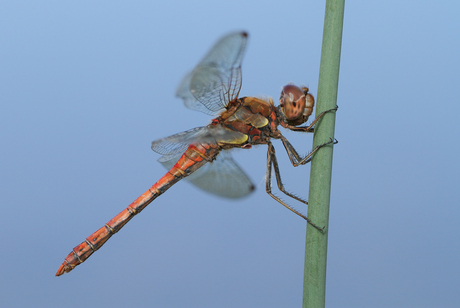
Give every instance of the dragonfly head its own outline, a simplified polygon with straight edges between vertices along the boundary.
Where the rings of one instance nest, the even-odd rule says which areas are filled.
[[[280,97],[280,106],[281,110],[285,116],[286,122],[290,125],[296,126],[306,122],[308,118],[312,113],[314,105],[314,99],[312,95],[308,93],[309,89],[305,87],[300,88],[291,84],[289,84],[283,87]]]

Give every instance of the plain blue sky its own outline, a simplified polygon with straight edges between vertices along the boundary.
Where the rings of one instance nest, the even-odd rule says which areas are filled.
[[[235,202],[208,195],[184,182],[176,185],[153,203],[85,263],[61,278],[53,275],[71,249],[115,215],[166,173],[149,147],[152,140],[208,123],[211,117],[186,109],[173,93],[184,74],[194,66],[220,36],[234,30],[247,30],[251,36],[243,63],[242,96],[278,96],[282,86],[289,82],[308,85],[316,95],[325,1],[232,1],[80,1],[76,3],[57,1],[3,1],[0,7],[0,201],[2,212],[0,216],[0,306],[4,307],[301,307],[306,222],[272,200],[264,191],[266,146],[233,153],[258,187],[250,197]],[[460,256],[459,157],[460,5],[458,1],[347,1],[345,14],[336,128],[339,145],[335,146],[328,252],[327,307],[460,307]],[[306,198],[308,193],[309,166],[293,169],[279,141],[275,143],[286,188]],[[312,135],[284,134],[304,153],[311,149]],[[306,208],[291,201],[295,207],[306,213]]]

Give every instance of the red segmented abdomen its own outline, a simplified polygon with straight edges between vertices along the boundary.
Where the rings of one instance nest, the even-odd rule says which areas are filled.
[[[102,227],[91,235],[83,242],[75,247],[69,255],[65,259],[57,271],[56,276],[69,272],[76,266],[84,262],[93,253],[101,247],[111,236],[117,232],[130,220],[137,214],[141,212],[147,205],[184,177],[188,176],[207,162],[215,159],[220,149],[213,145],[202,144],[204,145],[190,145],[186,152],[182,155],[177,163],[159,180],[125,209],[113,218]]]

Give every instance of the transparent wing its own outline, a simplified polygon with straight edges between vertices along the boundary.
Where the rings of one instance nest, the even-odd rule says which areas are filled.
[[[248,36],[246,32],[236,32],[223,37],[216,43],[200,63],[196,66],[194,70],[185,77],[180,84],[176,92],[176,96],[182,98],[187,107],[196,110],[209,114],[214,115],[220,112],[226,107],[229,102],[238,97],[242,82],[241,67],[242,60],[244,53]]]
[[[228,151],[223,151],[217,156],[216,160],[203,166],[189,176],[185,178],[197,187],[210,193],[229,198],[240,198],[246,196],[254,190],[254,186],[251,181],[241,168],[235,162]],[[168,170],[173,167],[182,154],[177,154],[175,155],[169,155],[161,157],[158,161]]]
[[[178,153],[181,154],[187,149],[190,144],[197,143],[210,143],[214,144],[218,143],[235,144],[241,144],[247,140],[248,136],[245,134],[217,125],[215,126],[211,126],[199,127],[164,138],[153,141],[151,146],[152,150],[160,154],[168,156],[173,156]]]
[[[182,154],[187,149],[189,145],[195,142],[198,140],[210,142],[214,142],[214,139],[206,140],[209,134],[207,127],[198,127],[193,129],[183,132],[167,137],[153,141],[151,146],[152,150],[160,154],[165,155]]]

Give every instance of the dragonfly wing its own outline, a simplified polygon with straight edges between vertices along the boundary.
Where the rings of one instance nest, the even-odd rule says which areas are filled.
[[[197,170],[189,176],[184,178],[199,188],[213,194],[229,198],[240,198],[246,196],[254,190],[254,186],[249,178],[233,159],[228,151],[222,151],[217,157],[215,161],[206,164]],[[181,154],[164,156],[158,160],[158,161],[169,170],[179,159]]]
[[[219,125],[211,125],[203,127],[199,127],[183,132],[164,138],[153,141],[151,147],[153,151],[163,155],[173,155],[178,153],[181,154],[187,149],[190,144],[197,143],[211,143],[215,144],[219,143],[232,144],[242,144],[248,139],[247,135],[237,131],[234,131]]]
[[[227,105],[231,101],[238,97],[242,82],[241,65],[247,41],[247,32],[236,32],[223,37],[216,43],[200,63],[196,66],[194,70],[185,77],[180,84],[176,92],[176,96],[182,98],[186,106],[192,109],[204,112],[208,114],[214,115],[222,111]]]
[[[208,127],[198,127],[193,129],[183,132],[167,137],[153,141],[151,146],[152,150],[160,154],[165,155],[182,154],[187,149],[189,145],[199,140],[206,141],[206,135],[209,135],[208,131]],[[212,142],[214,140],[207,140]]]

